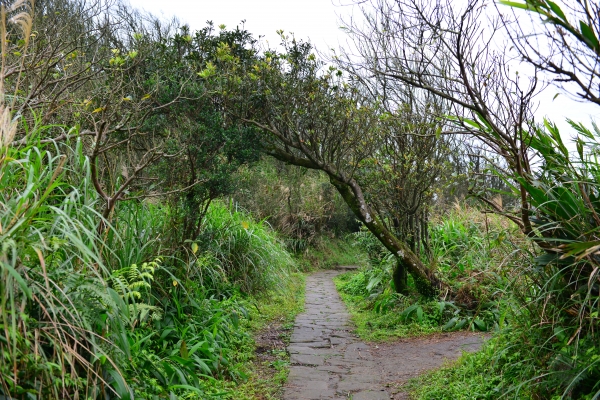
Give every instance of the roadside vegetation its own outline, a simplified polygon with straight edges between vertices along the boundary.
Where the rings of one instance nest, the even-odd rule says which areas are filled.
[[[357,332],[364,340],[391,340],[398,338],[419,336],[439,332],[466,330],[485,332],[497,331],[501,325],[506,325],[509,308],[507,301],[515,276],[510,267],[527,255],[528,247],[526,240],[514,224],[497,216],[482,214],[478,208],[456,204],[443,214],[435,217],[429,227],[431,248],[430,252],[424,255],[424,262],[430,263],[438,275],[443,277],[449,288],[436,299],[419,296],[412,279],[408,279],[409,292],[405,294],[396,293],[393,278],[394,261],[368,232],[354,233],[356,244],[369,254],[372,267],[364,268],[355,273],[347,273],[338,277],[336,283],[342,297],[349,306],[358,328]],[[452,297],[448,295],[452,292],[457,294]]]
[[[101,390],[123,398],[158,398],[172,396],[201,398],[222,393],[220,381],[244,381],[248,376],[248,364],[253,357],[253,334],[272,318],[292,318],[301,306],[300,290],[302,278],[296,272],[294,260],[271,230],[247,215],[215,202],[206,213],[206,236],[186,246],[190,254],[173,256],[166,251],[169,207],[134,202],[116,209],[119,218],[107,234],[97,232],[97,222],[100,217],[93,207],[97,199],[90,183],[86,157],[66,148],[53,144],[5,150],[0,172],[3,186],[14,190],[3,192],[3,256],[2,315],[3,331],[2,390],[20,396],[37,392],[45,398],[64,398],[83,390],[93,397],[102,396]]]
[[[413,382],[414,396],[425,399],[466,398],[596,399],[600,394],[600,212],[599,163],[600,129],[593,123],[571,121],[571,141],[551,121],[534,119],[538,89],[553,84],[580,100],[596,104],[600,54],[599,5],[587,1],[554,3],[548,0],[499,1],[469,0],[461,7],[449,0],[360,1],[356,6],[364,15],[345,24],[353,46],[324,61],[310,44],[280,31],[281,46],[269,49],[243,28],[208,25],[195,31],[177,21],[168,22],[140,12],[117,0],[12,0],[0,5],[0,399],[276,399],[285,380],[290,359],[284,350],[294,317],[302,308],[303,272],[345,264],[362,266],[358,272],[338,277],[337,284],[365,339],[379,340],[457,330],[490,332],[493,336],[481,351]],[[513,69],[517,58],[536,71],[519,75]]]

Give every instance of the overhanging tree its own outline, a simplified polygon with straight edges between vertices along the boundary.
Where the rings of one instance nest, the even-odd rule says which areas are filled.
[[[396,271],[396,290],[406,292],[406,272],[411,274],[420,293],[431,296],[444,285],[411,248],[405,238],[394,232],[391,207],[378,199],[379,193],[367,191],[376,185],[369,186],[367,169],[378,160],[392,168],[387,171],[389,177],[394,175],[393,168],[399,166],[398,160],[392,161],[401,151],[398,140],[404,132],[393,125],[392,120],[404,122],[404,129],[412,129],[416,133],[426,125],[435,131],[435,125],[424,123],[418,130],[400,115],[409,109],[394,110],[395,115],[385,110],[377,99],[362,90],[358,84],[349,83],[336,68],[325,69],[311,52],[310,44],[286,40],[286,53],[265,52],[264,58],[250,68],[243,68],[234,62],[230,63],[227,78],[223,78],[223,92],[232,113],[238,118],[263,130],[263,147],[266,153],[289,164],[324,171],[356,216],[398,260]],[[430,157],[426,151],[420,154],[410,153],[411,157]],[[412,117],[417,115],[418,109],[411,109]]]

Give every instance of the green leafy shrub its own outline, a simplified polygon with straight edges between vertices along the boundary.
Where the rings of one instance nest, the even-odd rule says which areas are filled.
[[[445,214],[434,218],[429,229],[432,254],[423,256],[424,263],[433,260],[432,266],[457,295],[451,299],[442,293],[440,299],[434,300],[419,297],[410,276],[408,281],[409,295],[405,296],[395,293],[392,276],[395,260],[370,233],[362,231],[352,235],[357,239],[357,244],[369,254],[371,266],[349,275],[340,277],[338,287],[344,297],[350,304],[359,323],[359,330],[368,338],[387,338],[434,332],[467,329],[475,331],[489,331],[497,329],[506,318],[508,307],[504,300],[513,275],[506,273],[506,264],[522,258],[523,253],[517,250],[525,248],[523,237],[516,232],[514,227],[497,217],[483,215],[477,209],[457,206]]]
[[[72,146],[53,144],[2,149],[0,161],[0,325],[0,394],[4,396],[55,399],[73,398],[87,394],[90,398],[165,398],[169,396],[208,398],[221,392],[214,379],[244,380],[246,375],[237,357],[238,348],[251,348],[251,339],[242,323],[247,316],[248,303],[238,295],[238,287],[254,292],[280,288],[294,264],[290,256],[266,225],[253,222],[250,216],[218,205],[210,217],[203,249],[185,262],[181,257],[164,255],[162,230],[168,220],[168,210],[158,205],[139,203],[121,203],[116,210],[115,222],[111,226],[106,220],[107,234],[98,234],[98,223],[103,220],[95,209],[96,195],[89,177],[89,162],[78,139]]]
[[[600,395],[600,348],[598,344],[600,294],[598,290],[597,227],[599,222],[595,216],[600,210],[598,181],[599,173],[597,152],[600,132],[595,126],[592,131],[580,124],[571,123],[580,135],[576,140],[576,153],[569,152],[556,126],[546,121],[545,125],[529,135],[528,141],[541,160],[541,164],[534,177],[517,176],[516,181],[523,185],[531,197],[533,231],[530,238],[540,246],[538,251],[522,252],[523,256],[506,266],[510,271],[510,290],[503,300],[508,306],[507,323],[497,339],[481,354],[467,356],[454,367],[432,375],[427,380],[429,385],[417,390],[418,398],[501,398],[594,399]]]

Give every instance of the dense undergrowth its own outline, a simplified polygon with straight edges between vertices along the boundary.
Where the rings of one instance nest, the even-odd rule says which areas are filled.
[[[536,208],[534,221],[536,230],[532,238],[544,251],[532,252],[518,262],[509,265],[514,277],[511,281],[510,292],[505,301],[508,310],[506,323],[501,324],[496,338],[479,354],[465,356],[453,367],[426,376],[415,385],[417,399],[460,398],[597,399],[600,395],[600,352],[598,336],[598,309],[599,305],[597,243],[595,239],[598,191],[598,170],[597,147],[599,132],[596,126],[592,132],[580,124],[571,123],[579,135],[576,139],[578,150],[576,155],[568,151],[557,128],[547,122],[530,137],[532,146],[544,160],[535,182],[522,181],[531,195]],[[430,383],[424,390],[423,383]]]
[[[407,296],[394,291],[392,275],[395,264],[395,258],[387,255],[381,245],[365,232],[355,234],[358,246],[368,252],[373,266],[339,276],[336,281],[339,290],[353,313],[359,335],[368,340],[382,340],[447,331],[466,329],[478,331],[494,331],[506,320],[507,308],[504,299],[512,278],[505,265],[522,255],[520,250],[526,246],[522,237],[512,225],[496,216],[485,215],[475,208],[455,206],[452,210],[432,222],[430,230],[431,254],[423,254],[424,261],[429,263],[450,287],[435,300],[418,295],[411,276],[408,281],[410,292]],[[454,297],[448,297],[449,292],[455,293]]]
[[[169,210],[165,205],[142,202],[129,202],[116,209],[116,224],[105,223],[106,230],[98,227],[99,216],[95,208],[97,197],[91,186],[88,158],[83,154],[81,139],[68,146],[52,143],[31,145],[19,148],[4,147],[0,156],[1,218],[0,291],[1,326],[0,335],[0,394],[17,398],[95,398],[103,394],[107,398],[207,398],[213,395],[228,396],[233,386],[222,382],[244,382],[250,374],[248,364],[253,354],[252,333],[270,318],[290,318],[299,308],[300,278],[295,272],[295,262],[268,226],[254,221],[249,215],[217,202],[208,209],[203,235],[179,252],[169,248]]]
[[[419,43],[433,39],[432,47],[412,48],[421,56],[432,54],[458,55],[459,71],[445,71],[454,62],[443,62],[429,96],[421,78],[380,73],[375,66],[373,79],[360,79],[363,68],[336,57],[337,67],[319,61],[310,45],[281,33],[284,52],[263,50],[245,29],[208,26],[197,31],[142,14],[119,1],[57,0],[19,0],[0,3],[0,375],[0,399],[273,398],[285,377],[288,356],[280,350],[266,373],[255,365],[253,335],[274,319],[287,329],[302,303],[302,271],[344,264],[362,265],[360,272],[341,276],[336,281],[365,339],[380,340],[458,329],[495,333],[482,352],[465,356],[456,364],[414,382],[417,398],[468,398],[597,399],[600,395],[600,186],[600,129],[572,122],[575,150],[571,152],[554,124],[526,121],[531,93],[522,98],[517,80],[489,81],[488,60],[502,71],[509,66],[500,59],[435,47],[478,36],[480,8],[473,0],[460,20],[443,12],[433,25],[422,8],[431,2],[406,2],[400,14],[383,12],[381,18],[408,18],[399,25],[417,27]],[[573,26],[560,6],[548,0],[503,3],[541,14],[549,25],[569,31],[582,53],[598,66],[597,28],[581,20]],[[409,38],[377,25],[361,39],[368,49]],[[465,205],[449,207],[443,199],[453,198],[453,183],[484,203],[485,214]],[[413,44],[408,40],[394,56],[387,44],[380,55],[400,64]],[[442,143],[456,127],[469,140]],[[379,85],[403,90],[380,99]],[[411,108],[417,92],[427,106]],[[587,2],[579,14],[591,21]],[[391,33],[390,41],[367,42]],[[280,160],[259,160],[264,152]],[[595,79],[594,68],[580,68]],[[560,42],[567,54],[576,48]],[[433,2],[435,10],[453,10]],[[582,99],[596,99],[589,91]]]
[[[532,194],[536,208],[533,220],[535,229],[528,239],[497,217],[478,217],[476,209],[468,212],[456,210],[442,217],[431,225],[431,264],[450,287],[451,299],[443,291],[438,299],[430,300],[416,295],[414,289],[408,297],[394,293],[391,273],[393,266],[389,260],[373,258],[377,266],[339,279],[338,286],[354,312],[360,334],[369,339],[383,339],[446,330],[463,329],[493,331],[494,337],[479,353],[464,356],[457,364],[417,379],[413,386],[415,397],[421,399],[487,398],[560,399],[596,399],[600,394],[600,360],[598,344],[598,292],[597,241],[593,241],[597,201],[597,160],[594,152],[598,141],[598,129],[593,132],[578,124],[572,124],[581,136],[577,139],[581,149],[574,155],[568,152],[555,126],[548,123],[532,136],[531,144],[545,161],[534,184],[523,183]],[[370,250],[378,248],[366,234],[361,240]]]

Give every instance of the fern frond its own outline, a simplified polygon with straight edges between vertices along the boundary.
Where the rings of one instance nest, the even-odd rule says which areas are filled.
[[[145,287],[149,289],[151,288],[151,286],[148,282],[141,280],[139,281],[133,282],[129,284],[128,288],[131,289],[139,288],[141,287]]]

